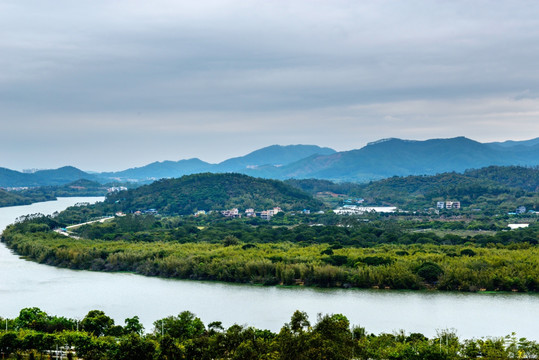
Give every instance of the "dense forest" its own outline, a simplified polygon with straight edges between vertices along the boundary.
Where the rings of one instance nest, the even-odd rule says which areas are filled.
[[[192,214],[198,210],[221,210],[235,208],[244,209],[251,208],[259,211],[279,206],[284,210],[301,210],[305,209],[318,210],[324,208],[323,203],[304,192],[288,185],[280,181],[255,178],[244,175],[231,173],[219,174],[205,173],[185,176],[177,179],[162,179],[151,184],[127,191],[117,193],[109,196],[103,205],[126,212],[131,212],[139,210],[156,209],[159,213],[171,215],[183,215]]]
[[[419,176],[393,177],[364,184],[346,183],[334,183],[330,181],[314,179],[298,180],[287,180],[286,183],[323,198],[324,193],[340,194],[342,198],[350,197],[363,198],[366,205],[393,205],[405,210],[421,211],[435,207],[437,201],[460,201],[464,212],[472,211],[490,214],[512,211],[519,206],[525,206],[529,209],[539,210],[539,168],[512,166],[493,166],[459,173],[453,172],[427,176]]]
[[[125,320],[125,326],[118,325],[101,310],[92,310],[80,321],[60,316],[52,316],[37,308],[24,308],[16,319],[0,319],[1,324],[6,324],[6,330],[0,330],[0,351],[5,359],[40,359],[61,356],[68,359],[105,360],[241,359],[306,360],[384,359],[407,360],[506,359],[536,359],[539,355],[539,343],[519,337],[514,334],[499,338],[459,339],[455,333],[448,330],[438,332],[436,336],[430,339],[419,333],[408,334],[403,331],[393,333],[369,334],[365,328],[351,325],[348,319],[340,314],[319,315],[313,324],[305,312],[295,311],[290,320],[277,333],[248,326],[235,324],[226,328],[218,320],[205,325],[195,314],[188,311],[156,320],[153,328],[147,334],[137,315]],[[58,348],[62,354],[54,353]]]
[[[12,191],[7,191],[0,189],[0,207],[16,206],[21,205],[28,205],[37,202],[39,202],[53,200],[56,198],[51,194],[23,194],[18,192]]]

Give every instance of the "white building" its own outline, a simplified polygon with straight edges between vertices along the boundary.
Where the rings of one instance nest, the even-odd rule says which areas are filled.
[[[222,215],[226,217],[231,217],[235,218],[240,217],[239,211],[237,208],[233,208],[233,209],[221,211]]]
[[[523,228],[526,228],[530,225],[527,223],[523,223],[519,224],[508,224],[508,227],[512,230]]]

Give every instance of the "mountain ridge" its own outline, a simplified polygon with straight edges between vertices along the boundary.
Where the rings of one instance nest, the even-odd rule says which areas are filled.
[[[338,152],[332,149],[313,145],[274,145],[259,149],[242,156],[228,159],[216,164],[212,164],[196,158],[173,161],[157,161],[143,166],[115,172],[88,173],[71,166],[50,170],[41,170],[31,174],[0,168],[0,187],[59,185],[84,178],[101,183],[131,181],[144,184],[163,178],[174,178],[197,173],[240,173],[255,177],[278,179],[282,180],[286,179],[315,178],[342,181],[366,182],[394,176],[429,175],[453,171],[459,172],[491,166],[539,166],[539,138],[523,141],[507,141],[503,143],[483,143],[461,136],[447,139],[410,140],[394,138],[382,139],[368,144],[362,148]]]

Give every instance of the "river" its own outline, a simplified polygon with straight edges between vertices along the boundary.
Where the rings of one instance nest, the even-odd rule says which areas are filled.
[[[297,308],[309,314],[311,322],[315,322],[318,313],[341,313],[347,316],[352,324],[364,326],[369,333],[391,332],[403,329],[407,332],[420,332],[432,338],[438,330],[454,329],[459,337],[466,338],[489,336],[503,336],[515,332],[521,337],[539,341],[539,294],[482,294],[380,290],[330,289],[267,287],[183,280],[161,279],[125,273],[104,273],[63,269],[31,262],[20,258],[1,244],[0,249],[0,316],[12,318],[17,316],[22,307],[38,307],[50,314],[82,319],[89,310],[100,309],[123,325],[125,318],[138,315],[148,332],[153,330],[153,321],[186,310],[192,311],[206,323],[213,321],[222,321],[225,327],[237,323],[278,331]],[[0,208],[0,230],[19,216],[37,212],[49,214],[63,209],[78,202],[95,201],[97,198],[61,198],[56,201],[14,207]]]

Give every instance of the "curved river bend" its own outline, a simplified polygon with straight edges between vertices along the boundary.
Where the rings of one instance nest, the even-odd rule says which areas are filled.
[[[138,315],[148,332],[153,329],[152,321],[187,310],[192,311],[206,323],[213,321],[222,321],[225,327],[237,323],[278,331],[296,309],[306,311],[314,323],[317,313],[341,313],[347,316],[352,324],[364,326],[368,332],[376,333],[397,331],[403,329],[407,332],[420,332],[430,337],[436,335],[437,330],[454,329],[461,338],[489,336],[503,336],[515,331],[518,336],[539,341],[539,296],[535,294],[482,294],[370,290],[358,290],[268,287],[154,278],[124,273],[103,273],[62,269],[23,260],[0,244],[0,316],[13,318],[17,316],[21,308],[36,306],[51,314],[81,319],[90,309],[101,309],[122,325],[125,318]],[[63,209],[78,202],[90,201],[95,202],[97,198],[61,198],[56,201],[0,209],[0,231],[19,216],[38,212],[49,214]]]

